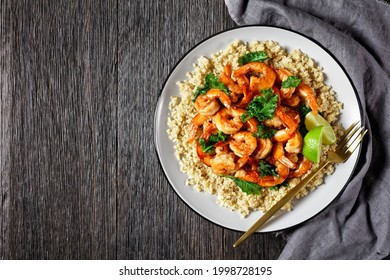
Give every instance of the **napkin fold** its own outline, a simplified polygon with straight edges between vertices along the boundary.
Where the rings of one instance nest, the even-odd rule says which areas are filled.
[[[341,63],[351,78],[358,92],[364,115],[364,124],[369,131],[364,140],[359,161],[352,178],[341,195],[316,217],[294,228],[280,233],[287,239],[287,244],[278,259],[382,259],[389,255],[390,248],[390,137],[390,5],[387,1],[371,0],[352,1],[340,0],[305,1],[301,0],[282,1],[246,0],[225,0],[229,12],[233,20],[239,25],[273,25],[295,30],[313,38],[329,50]]]

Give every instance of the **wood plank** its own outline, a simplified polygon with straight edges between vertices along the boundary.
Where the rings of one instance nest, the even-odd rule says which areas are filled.
[[[12,34],[11,23],[11,1],[2,1],[0,5],[0,78],[0,259],[8,259],[9,253],[8,239],[9,235],[9,219],[10,203],[9,188],[10,148],[9,142],[10,136],[10,119],[9,117],[11,113],[11,97],[9,94],[13,83],[12,78],[10,75],[11,63],[11,38]]]
[[[8,94],[11,99],[10,134],[10,180],[9,254],[12,259],[70,259],[115,258],[116,250],[115,246],[116,206],[117,102],[117,24],[116,20],[117,6],[110,2],[82,1],[18,1],[13,3],[12,71],[10,75],[15,78],[15,86]]]

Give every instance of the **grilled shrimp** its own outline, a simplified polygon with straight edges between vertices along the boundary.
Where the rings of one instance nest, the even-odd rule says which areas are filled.
[[[201,136],[199,137],[206,139],[204,140],[208,140],[211,135],[217,132],[217,128],[215,124],[209,119],[203,123],[203,132]]]
[[[237,83],[232,79],[231,75],[232,71],[231,69],[231,65],[227,64],[224,69],[221,75],[220,79],[223,84],[228,87],[231,93],[230,98],[233,103],[238,103],[234,106],[241,108],[245,108],[253,98],[253,93],[249,89],[249,80],[244,76],[240,76],[236,79]]]
[[[299,131],[297,129],[291,136],[291,138],[286,142],[285,149],[286,152],[292,153],[296,154],[301,153],[303,144],[303,140],[301,135]]]
[[[254,96],[255,92],[250,90],[248,85],[243,85],[242,88],[243,89],[242,96],[241,100],[236,104],[235,105],[236,107],[241,108],[246,108],[249,103],[250,103]]]
[[[275,114],[273,117],[273,118],[265,120],[264,123],[266,126],[278,129],[282,129],[284,126],[284,125],[281,119]]]
[[[304,157],[303,157],[299,164],[297,169],[289,173],[288,178],[296,178],[300,177],[309,171],[313,164],[312,162]]]
[[[235,155],[232,153],[217,153],[217,154],[211,161],[211,167],[214,173],[219,174],[226,174],[228,175],[234,173],[236,169],[235,159]]]
[[[196,99],[195,104],[195,108],[197,112],[203,115],[207,115],[210,116],[216,114],[220,108],[220,103],[219,105],[218,99],[220,100],[225,107],[230,108],[231,102],[229,97],[226,93],[219,89],[210,89],[207,93],[203,95],[199,95]]]
[[[282,103],[285,105],[292,107],[297,107],[300,103],[300,99],[298,95],[294,94],[290,97],[290,98],[282,100]]]
[[[255,117],[253,117],[249,119],[245,122],[244,126],[248,129],[248,131],[255,133],[257,131],[259,122],[257,121]]]
[[[270,88],[272,87],[276,79],[276,73],[274,69],[266,64],[261,62],[251,62],[244,65],[237,69],[233,72],[233,76],[237,79],[244,79],[243,77],[247,74],[251,73],[254,74],[250,76],[250,85],[249,89],[253,91],[259,91],[263,89]]]
[[[292,75],[288,70],[279,68],[281,69],[279,69],[276,70],[277,76],[277,78],[282,82],[288,79],[288,77],[292,76]],[[280,91],[281,95],[281,99],[288,99],[291,97],[295,90],[295,87],[290,87],[288,88],[281,88]]]
[[[253,136],[251,132],[245,131],[241,131],[231,136],[231,138],[229,141],[229,147],[236,155],[240,157],[247,156],[251,155],[255,150],[257,146],[257,142],[256,137]]]
[[[219,130],[226,134],[233,134],[239,131],[243,125],[243,123],[241,119],[241,115],[246,111],[244,109],[234,108],[222,108],[214,117],[214,122]]]
[[[279,142],[275,144],[274,143],[272,154],[273,158],[277,161],[278,161],[287,167],[291,169],[296,169],[297,167],[298,166],[287,157],[285,155],[284,150],[283,143]]]
[[[213,155],[204,152],[199,144],[197,144],[196,149],[197,154],[200,160],[205,164],[210,167],[211,166],[212,156]]]
[[[232,72],[231,65],[229,64],[227,64],[224,69],[220,77],[221,82],[228,88],[231,93],[235,95],[238,94],[242,94],[243,92],[243,90],[241,86],[235,82],[233,80],[231,77]]]
[[[315,115],[316,114],[318,113],[318,107],[316,99],[313,91],[311,87],[306,84],[302,83],[300,83],[296,89],[297,90],[297,94],[303,99],[305,100],[306,105],[310,107]]]
[[[198,113],[198,114],[195,115],[191,122],[189,129],[189,141],[192,142],[195,138],[197,134],[199,127],[205,123],[210,117],[208,116],[202,115]]]
[[[276,70],[278,82],[282,82],[288,79],[289,76],[292,76],[291,72],[288,71],[288,70],[281,68],[280,68],[276,69]]]
[[[294,130],[287,128],[277,131],[273,137],[273,141],[274,140],[277,142],[284,142],[288,140],[294,132]]]
[[[275,164],[276,168],[276,173],[277,171],[278,176],[267,175],[259,179],[258,184],[263,187],[272,187],[278,185],[282,183],[286,180],[289,173],[289,168],[287,167],[283,164],[277,161]]]
[[[282,183],[287,179],[289,172],[289,168],[284,165],[278,161],[274,161],[273,163],[276,167],[276,171],[277,175],[275,176],[271,175],[267,175],[262,177],[260,177],[259,173],[256,171],[258,162],[255,163],[251,162],[251,158],[247,161],[251,163],[251,167],[247,168],[245,167],[235,171],[237,172],[233,175],[243,180],[256,183],[262,187],[272,187],[278,185]]]
[[[282,121],[286,128],[278,131],[274,136],[273,139],[278,142],[284,142],[288,140],[299,126],[300,118],[299,113],[293,110],[288,110],[284,107],[279,106],[276,110],[276,114]]]
[[[211,159],[211,167],[214,173],[218,174],[222,174],[231,175],[233,174],[243,166],[244,166],[248,159],[248,156],[247,156],[240,158],[236,161],[236,156],[231,152],[218,152],[217,150],[217,153],[215,157]]]
[[[234,176],[242,180],[249,182],[256,183],[260,180],[260,176],[259,175],[256,171],[251,169],[247,169],[241,168],[235,172]]]
[[[257,139],[257,147],[253,154],[254,158],[258,160],[266,158],[271,152],[272,150],[273,144],[271,140],[269,139]]]

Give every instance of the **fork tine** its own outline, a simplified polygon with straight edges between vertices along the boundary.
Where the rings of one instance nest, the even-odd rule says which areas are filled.
[[[343,137],[340,141],[336,149],[337,150],[341,150],[344,146],[356,132],[359,128],[358,126],[358,122],[355,122],[346,130]]]
[[[348,129],[344,132],[343,137],[340,141],[342,143],[344,142],[345,143],[347,138],[351,135],[354,134],[354,133],[359,126],[359,122],[356,122],[354,123],[348,127]]]
[[[360,122],[357,121],[353,123],[352,123],[346,131],[345,130],[344,136],[348,135],[351,130],[355,127],[356,127],[356,125]]]
[[[356,141],[355,141],[351,144],[349,150],[348,148],[348,153],[352,154],[356,149],[362,141],[363,137],[364,137],[368,130],[366,128],[363,132],[363,130],[361,131],[359,136],[358,137],[357,139],[356,137]]]
[[[364,129],[363,127],[358,127],[360,128],[355,129],[353,134],[348,137],[348,141],[343,146],[339,148],[339,151],[343,153],[346,153],[347,151],[351,146],[357,139]]]

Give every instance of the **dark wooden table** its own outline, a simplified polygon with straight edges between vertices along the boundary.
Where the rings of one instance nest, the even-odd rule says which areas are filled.
[[[233,250],[232,245],[241,233],[222,228],[202,218],[183,203],[169,185],[159,164],[153,141],[153,120],[155,107],[164,81],[180,58],[197,43],[215,33],[235,26],[222,0],[170,1],[113,0],[109,1],[51,1],[47,0],[25,1],[3,0],[1,4],[0,70],[0,259],[277,259],[286,242],[274,234],[257,234],[239,248]]]
[[[155,107],[164,81],[180,58],[196,44],[211,35],[236,26],[229,16],[224,2],[203,0],[189,1],[170,0],[162,1],[121,0],[97,1],[2,0],[0,6],[0,232],[0,259],[276,259],[285,245],[283,238],[274,234],[257,234],[237,249],[230,247],[241,233],[219,227],[199,216],[180,200],[168,183],[159,164],[153,141],[153,120]]]

